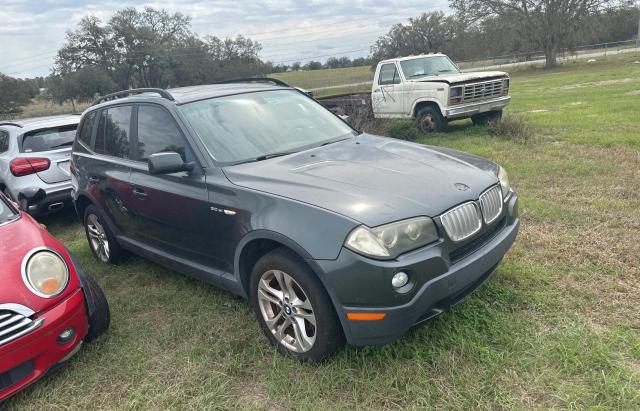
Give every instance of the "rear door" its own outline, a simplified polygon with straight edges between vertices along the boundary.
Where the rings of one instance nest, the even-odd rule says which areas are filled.
[[[101,208],[115,225],[119,233],[129,237],[134,232],[132,206],[133,199],[131,194],[130,179],[131,169],[133,162],[131,158],[131,137],[133,105],[119,105],[105,108],[98,113],[98,124],[92,140],[92,147],[93,153],[85,164],[85,171],[90,194],[98,201]]]
[[[141,104],[137,106],[136,153],[137,166],[132,169],[132,190],[137,230],[135,234],[137,240],[155,247],[165,252],[210,266],[216,266],[211,263],[208,226],[209,211],[208,196],[203,169],[199,166],[183,133],[171,114],[163,106],[152,104]],[[197,163],[195,169],[190,172],[181,172],[163,175],[153,175],[148,172],[147,160],[150,155],[162,152],[178,152],[184,161]]]
[[[29,157],[46,158],[50,160],[50,166],[47,170],[37,173],[38,177],[44,182],[48,184],[52,184],[64,182],[70,180],[70,172],[69,167],[71,155],[71,149],[75,136],[77,124],[49,128],[33,131],[26,133],[18,139],[21,153],[21,157]]]

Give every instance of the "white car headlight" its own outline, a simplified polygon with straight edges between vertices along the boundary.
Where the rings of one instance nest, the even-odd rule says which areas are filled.
[[[44,298],[52,298],[61,294],[67,287],[69,280],[69,270],[65,261],[56,252],[46,249],[36,249],[27,255],[23,261],[22,268],[23,279],[28,288],[35,294]]]
[[[510,186],[509,179],[507,173],[503,167],[499,166],[498,177],[501,186],[503,197],[503,199],[507,197],[510,191]]]
[[[439,237],[435,226],[431,218],[425,217],[418,217],[373,228],[369,228],[365,226],[359,226],[350,233],[345,243],[346,247],[358,253],[377,258],[394,258],[401,254],[423,246],[436,241]]]

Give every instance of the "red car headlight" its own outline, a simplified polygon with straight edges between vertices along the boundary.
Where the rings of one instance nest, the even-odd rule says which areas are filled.
[[[63,258],[56,252],[49,249],[42,248],[32,250],[24,259],[22,265],[22,273],[24,282],[31,292],[43,298],[53,298],[61,294],[67,287],[69,280],[69,270],[67,265]]]

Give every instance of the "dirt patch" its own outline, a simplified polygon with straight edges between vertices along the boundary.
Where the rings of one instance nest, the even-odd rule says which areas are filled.
[[[625,94],[625,95],[640,96],[640,90],[632,90],[634,91],[630,91],[626,93]]]

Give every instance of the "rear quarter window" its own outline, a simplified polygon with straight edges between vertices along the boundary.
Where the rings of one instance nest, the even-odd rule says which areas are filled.
[[[73,143],[75,136],[77,125],[70,125],[39,130],[27,133],[23,136],[22,141],[21,151],[25,153],[40,152],[55,150],[71,146]]]
[[[8,132],[4,130],[0,130],[0,153],[3,153],[9,150],[9,134]]]
[[[96,116],[96,112],[94,111],[89,113],[85,116],[79,129],[77,133],[77,139],[83,143],[87,149],[91,147],[91,142],[92,134],[94,123]]]

